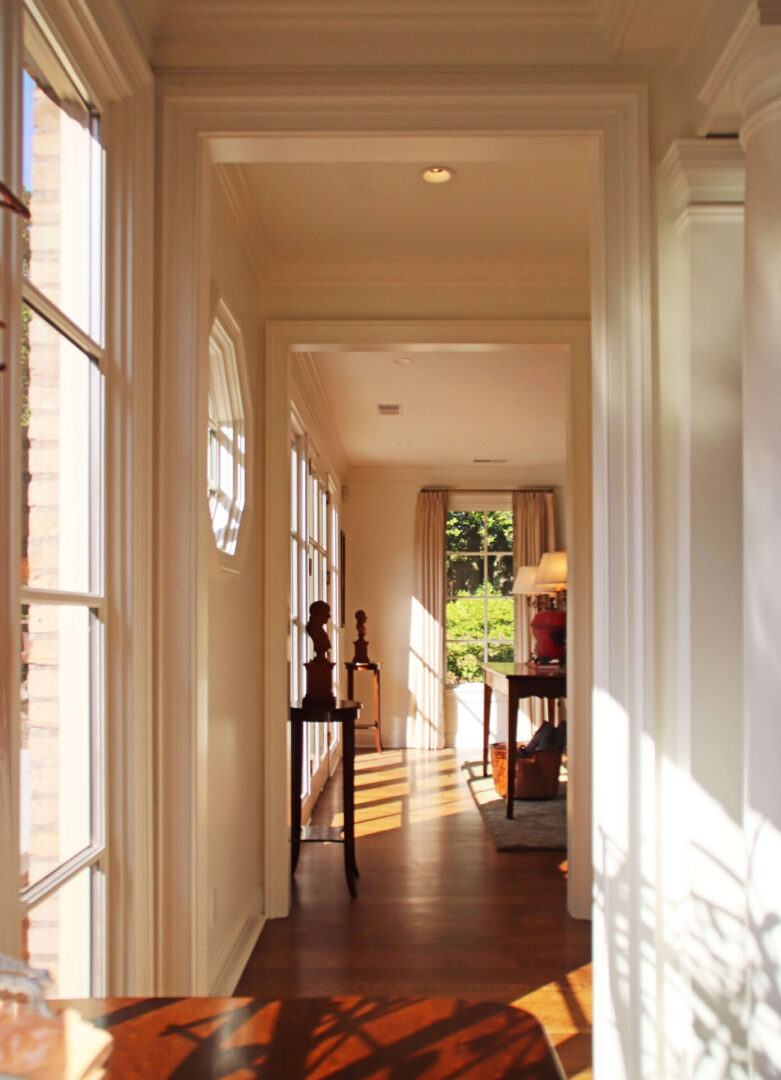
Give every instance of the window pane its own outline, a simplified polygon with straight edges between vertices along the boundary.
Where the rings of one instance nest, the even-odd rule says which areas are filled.
[[[482,640],[485,633],[485,602],[483,598],[471,599],[463,598],[446,601],[446,634],[448,639],[459,640]]]
[[[447,685],[455,685],[466,682],[483,682],[483,676],[480,666],[483,662],[484,648],[483,644],[457,644],[449,643],[447,649],[447,668],[446,679]]]
[[[510,595],[512,591],[513,579],[513,558],[512,554],[487,556],[488,578],[488,594]]]
[[[482,556],[472,556],[450,555],[447,558],[447,596],[452,597],[465,594],[470,595],[479,595],[485,593],[484,570],[484,561]]]
[[[481,510],[476,512],[462,511],[452,511],[447,514],[446,525],[446,550],[451,551],[467,551],[478,552],[484,549],[484,514]]]
[[[512,643],[503,644],[489,643],[487,647],[489,662],[496,663],[503,662],[510,663],[514,663],[514,647]]]
[[[26,332],[22,350],[22,466],[22,581],[32,586],[83,592],[98,589],[99,524],[95,510],[99,493],[100,477],[97,449],[90,446],[90,432],[100,408],[101,376],[91,359],[28,308],[24,313]]]
[[[514,638],[514,599],[509,596],[505,598],[496,599],[488,598],[487,603],[487,638],[492,639],[498,639],[512,642]]]
[[[86,607],[31,604],[22,607],[22,674],[20,784],[20,835],[22,886],[32,885],[91,842],[92,731],[91,656],[92,615]]]
[[[290,567],[291,571],[291,592],[290,599],[291,617],[296,618],[299,614],[299,595],[298,588],[299,584],[298,569],[298,546],[295,539],[291,539]]]
[[[46,995],[53,998],[79,998],[92,996],[92,946],[91,937],[92,915],[92,890],[93,876],[99,872],[88,866],[54,893],[31,909],[23,923],[23,956],[33,967],[46,969],[55,983]]]
[[[513,516],[511,511],[491,511],[486,513],[487,545],[489,551],[513,552]]]
[[[97,122],[28,15],[25,19],[25,56],[23,128],[23,184],[30,197],[29,245],[24,258],[24,274],[68,317],[97,341],[101,340],[101,295],[94,283],[101,280],[102,238],[101,202],[102,192],[102,151],[96,138]]]
[[[298,465],[298,458],[295,446],[294,444],[291,449],[291,531],[295,533],[298,529],[298,492],[297,487]]]

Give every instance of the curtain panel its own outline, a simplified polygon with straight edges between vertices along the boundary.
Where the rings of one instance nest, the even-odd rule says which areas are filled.
[[[552,492],[520,490],[513,492],[513,510],[514,564],[515,570],[522,566],[537,565],[545,552],[556,550],[554,500]],[[516,607],[516,639],[517,645],[516,662],[526,662],[531,654],[533,642],[531,623],[534,614],[525,596],[519,596]],[[528,717],[534,729],[545,719],[544,702],[536,699],[526,699],[520,703],[520,708]]]
[[[407,746],[424,749],[442,749],[445,744],[444,684],[445,664],[445,530],[448,494],[444,491],[422,491],[418,494],[415,523],[415,570],[411,617],[409,677],[410,700],[407,719]]]

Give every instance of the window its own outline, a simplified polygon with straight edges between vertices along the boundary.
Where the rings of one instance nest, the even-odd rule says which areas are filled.
[[[25,234],[21,352],[22,482],[20,824],[23,958],[51,972],[54,996],[76,997],[100,994],[104,988],[105,832],[105,769],[103,533],[103,159],[97,114],[37,22],[27,12],[24,25],[23,128],[23,181],[31,215]]]
[[[311,641],[305,631],[310,604],[323,599],[331,606],[331,619],[327,628],[331,642],[331,657],[337,677],[339,670],[339,643],[337,627],[340,621],[339,596],[339,514],[334,504],[333,486],[326,477],[320,474],[308,456],[307,436],[300,432],[291,439],[291,492],[290,673],[291,700],[301,699],[306,692],[306,671],[304,665],[312,656]],[[305,724],[304,766],[305,774],[302,780],[303,815],[305,819],[337,760],[341,725]]]
[[[213,532],[218,549],[229,556],[235,555],[245,499],[246,445],[245,416],[239,366],[243,366],[243,348],[240,330],[224,303],[220,300],[209,338],[208,440],[207,461],[207,482],[209,506]]]
[[[513,520],[511,511],[491,510],[464,511],[455,510],[448,513],[446,521],[446,564],[447,586],[446,615],[446,685],[482,681],[481,663],[514,660],[514,598],[512,594],[513,572]]]

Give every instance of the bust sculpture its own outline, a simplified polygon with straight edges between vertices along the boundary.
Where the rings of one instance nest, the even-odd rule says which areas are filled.
[[[314,651],[314,658],[305,664],[307,675],[307,691],[303,700],[304,704],[325,703],[333,703],[335,699],[332,690],[332,673],[334,665],[327,655],[332,647],[326,628],[331,615],[330,606],[324,601],[315,601],[310,607],[306,631],[311,638]]]
[[[354,651],[353,663],[369,663],[368,651],[368,642],[365,637],[367,617],[366,613],[362,609],[355,612],[356,624],[356,628],[358,636],[354,643]]]

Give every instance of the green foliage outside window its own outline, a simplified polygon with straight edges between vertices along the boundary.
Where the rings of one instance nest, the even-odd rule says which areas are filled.
[[[485,662],[512,661],[514,657],[514,599],[511,592],[513,576],[513,557],[512,513],[508,511],[450,511],[446,523],[447,576],[446,626],[447,648],[447,685],[455,685],[466,682],[482,682],[481,664]]]

